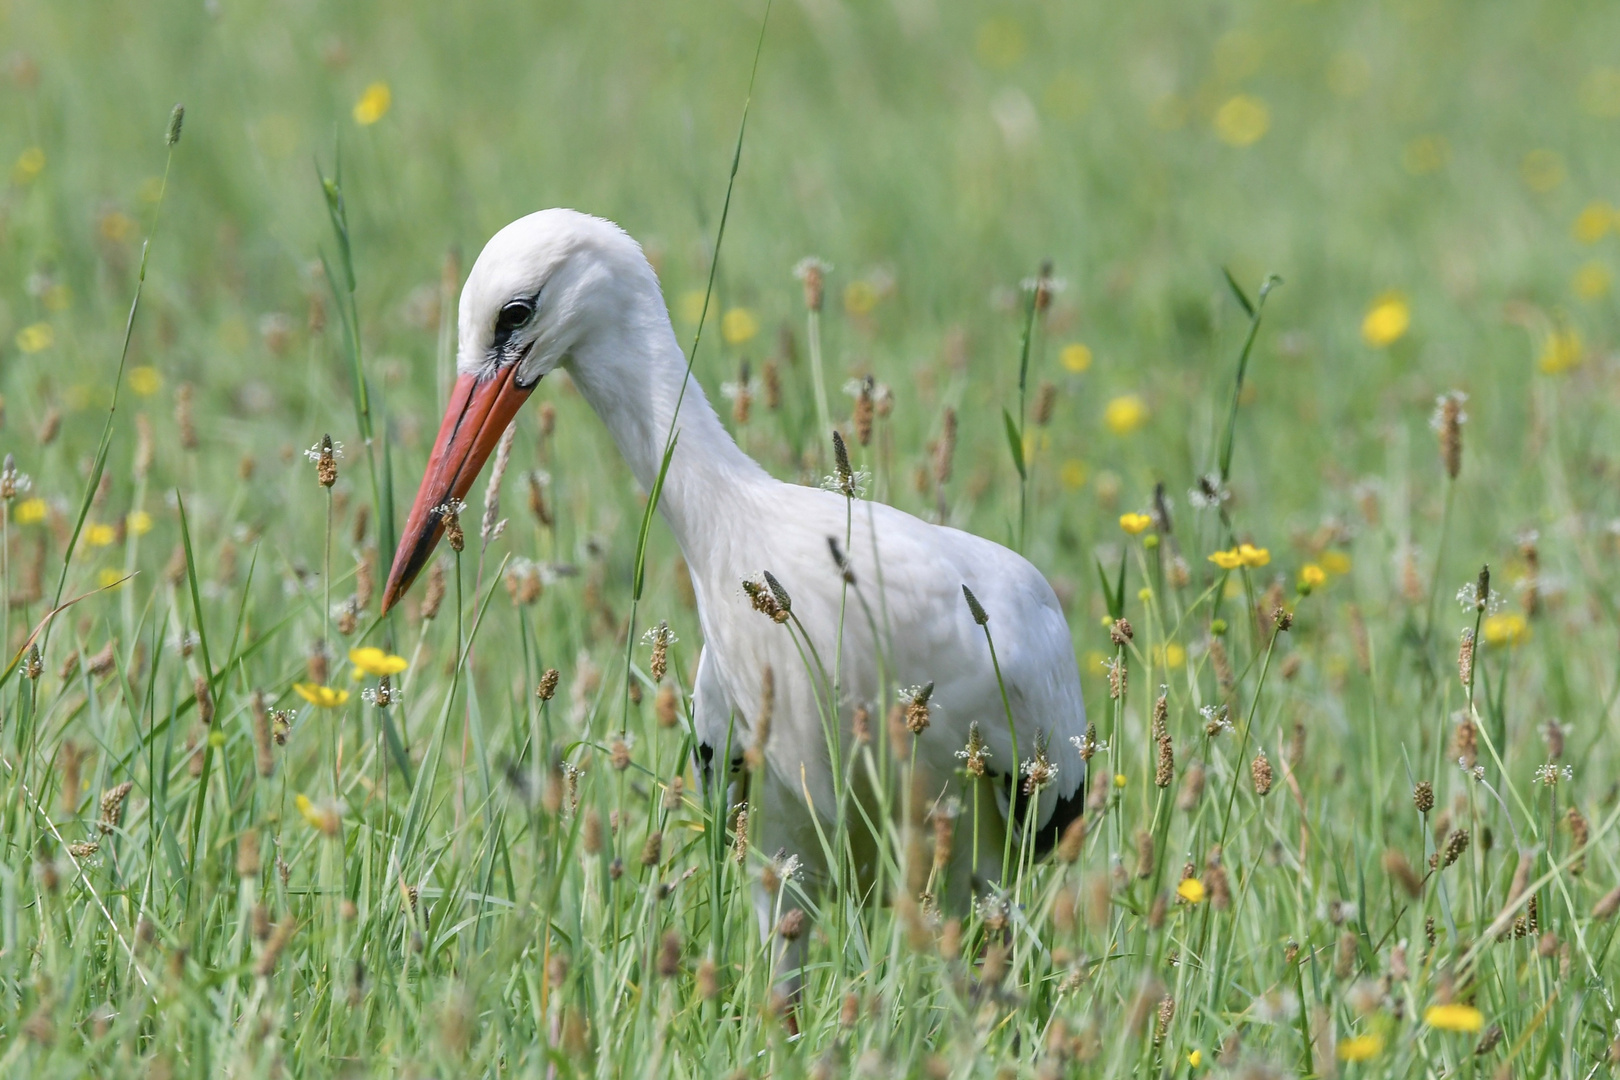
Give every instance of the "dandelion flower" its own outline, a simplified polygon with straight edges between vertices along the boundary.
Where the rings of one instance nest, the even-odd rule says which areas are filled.
[[[1424,1015],[1425,1023],[1432,1027],[1446,1031],[1471,1033],[1480,1031],[1484,1023],[1483,1014],[1476,1008],[1467,1004],[1452,1003],[1435,1005],[1428,1008]]]
[[[142,397],[151,396],[159,390],[162,384],[161,376],[155,367],[143,365],[132,368],[129,375],[129,383],[133,392]]]
[[[1146,423],[1149,413],[1146,403],[1139,394],[1126,394],[1111,399],[1105,408],[1104,417],[1105,426],[1116,435],[1126,435],[1136,431]]]
[[[1602,200],[1596,200],[1587,204],[1576,217],[1571,230],[1575,239],[1584,244],[1593,244],[1602,239],[1615,224],[1616,214],[1614,207]]]
[[[1384,1047],[1384,1040],[1374,1033],[1349,1037],[1338,1044],[1337,1055],[1340,1060],[1348,1062],[1365,1062],[1379,1055]]]
[[[1584,357],[1584,347],[1580,335],[1572,329],[1558,329],[1548,335],[1538,355],[1537,362],[1538,369],[1545,374],[1554,375],[1564,373],[1581,364]]]
[[[1515,612],[1492,614],[1484,620],[1482,631],[1486,644],[1494,646],[1508,645],[1515,646],[1521,644],[1528,638],[1529,632],[1528,624],[1524,616]]]
[[[721,334],[726,343],[732,345],[742,345],[757,335],[759,328],[759,320],[752,311],[746,308],[734,308],[725,312],[721,322]]]
[[[324,708],[334,708],[342,705],[348,700],[349,691],[312,683],[296,683],[293,688],[298,695],[311,704]]]
[[[1269,108],[1263,100],[1253,95],[1239,94],[1229,99],[1219,107],[1214,118],[1215,131],[1221,140],[1231,146],[1241,148],[1250,146],[1257,142],[1268,132],[1271,120]]]
[[[46,163],[46,156],[43,150],[36,146],[25,149],[16,160],[12,174],[14,181],[19,184],[25,184],[37,177],[44,170]]]
[[[19,350],[26,354],[33,354],[50,347],[54,342],[54,329],[49,323],[37,322],[24,327],[15,335],[15,341]]]
[[[1237,549],[1238,555],[1243,565],[1253,568],[1265,567],[1270,561],[1269,549],[1258,547],[1248,543],[1242,543]]]
[[[410,664],[404,657],[390,654],[381,648],[373,647],[361,647],[349,650],[349,659],[355,666],[358,672],[375,677],[390,676],[404,671]]]
[[[378,81],[368,85],[353,108],[353,117],[356,123],[362,126],[369,126],[381,120],[389,110],[392,100],[390,87],[386,82]]]
[[[1206,898],[1206,889],[1202,882],[1196,877],[1189,877],[1182,880],[1177,887],[1177,894],[1181,899],[1190,904],[1199,904]]]
[[[1369,345],[1380,348],[1389,346],[1404,336],[1410,327],[1411,315],[1409,304],[1401,294],[1392,292],[1379,297],[1367,312],[1363,320],[1361,330],[1363,340]]]
[[[1154,523],[1150,515],[1135,512],[1122,515],[1119,520],[1120,527],[1127,533],[1131,535],[1137,535],[1147,530]]]
[[[1082,343],[1072,343],[1063,347],[1060,353],[1060,362],[1064,369],[1070,373],[1079,374],[1088,370],[1092,363],[1093,357],[1092,350],[1086,345]]]

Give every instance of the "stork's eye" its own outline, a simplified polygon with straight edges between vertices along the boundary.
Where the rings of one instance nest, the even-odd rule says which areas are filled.
[[[505,305],[499,313],[495,329],[499,334],[509,334],[527,323],[534,313],[533,303],[528,300],[513,300]]]

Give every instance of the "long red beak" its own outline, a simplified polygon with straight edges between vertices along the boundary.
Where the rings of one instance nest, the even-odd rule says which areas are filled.
[[[535,386],[520,386],[516,380],[517,365],[512,363],[488,378],[465,374],[457,377],[429,462],[401,537],[382,599],[382,611],[386,613],[408,589],[427,562],[444,532],[439,508],[454,499],[464,498],[495,446]]]

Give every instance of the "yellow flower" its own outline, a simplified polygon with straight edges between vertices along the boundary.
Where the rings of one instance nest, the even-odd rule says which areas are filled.
[[[1149,413],[1146,403],[1139,394],[1126,394],[1111,399],[1105,407],[1104,424],[1116,435],[1125,435],[1136,431],[1146,423]]]
[[[1119,526],[1130,535],[1137,535],[1147,530],[1153,524],[1153,519],[1147,514],[1133,512],[1122,515],[1119,519]]]
[[[323,708],[334,708],[342,705],[349,697],[349,691],[312,683],[296,683],[293,688],[300,696],[310,703]]]
[[[1187,1055],[1187,1060],[1190,1067],[1196,1068],[1202,1063],[1202,1056],[1200,1050],[1195,1049]]]
[[[151,531],[153,523],[150,513],[137,509],[126,516],[126,526],[128,530],[138,536],[143,535]]]
[[[1572,288],[1579,298],[1585,300],[1594,300],[1602,298],[1609,292],[1612,281],[1611,273],[1603,263],[1593,260],[1585,263],[1578,268],[1572,278]]]
[[[1549,334],[1543,345],[1537,360],[1538,369],[1548,375],[1562,374],[1581,364],[1584,358],[1582,338],[1572,329],[1560,329]]]
[[[1615,209],[1604,200],[1596,200],[1587,204],[1576,217],[1572,226],[1572,235],[1579,241],[1586,244],[1595,243],[1603,238],[1615,223]]]
[[[1320,563],[1323,570],[1330,574],[1342,576],[1350,572],[1352,564],[1350,558],[1342,552],[1335,550],[1327,550],[1320,556]]]
[[[1224,570],[1233,570],[1243,565],[1244,561],[1238,548],[1226,551],[1217,551],[1208,556],[1208,560]]]
[[[750,340],[757,334],[759,327],[758,318],[747,308],[733,308],[725,313],[721,322],[722,337],[727,344],[740,345]]]
[[[112,210],[102,215],[98,223],[99,231],[104,240],[115,243],[126,241],[135,236],[136,224],[128,215],[116,210]]]
[[[1259,141],[1269,130],[1270,122],[1269,109],[1264,101],[1252,95],[1239,94],[1224,102],[1217,111],[1214,118],[1216,133],[1222,141],[1234,147],[1247,147]]]
[[[1450,156],[1450,145],[1442,135],[1427,135],[1414,139],[1407,143],[1402,152],[1402,164],[1407,172],[1415,176],[1428,175],[1437,172],[1445,166]]]
[[[1475,1007],[1464,1004],[1453,1003],[1430,1006],[1424,1014],[1425,1023],[1441,1030],[1457,1032],[1477,1032],[1482,1029],[1484,1021],[1483,1014]]]
[[[361,647],[350,650],[349,659],[364,674],[378,677],[397,674],[404,671],[409,665],[408,660],[401,656],[389,654],[385,650],[375,647]]]
[[[356,123],[362,126],[369,126],[379,121],[388,112],[391,105],[391,90],[386,82],[378,81],[368,85],[353,109],[353,116]]]
[[[1326,583],[1328,575],[1323,567],[1315,563],[1305,564],[1301,571],[1299,577],[1300,584],[1308,588],[1318,588]]]
[[[1254,568],[1265,567],[1270,561],[1269,549],[1256,547],[1248,543],[1239,544],[1237,551],[1242,564]]]
[[[1370,1060],[1382,1052],[1384,1045],[1383,1038],[1375,1034],[1365,1034],[1348,1038],[1340,1042],[1337,1049],[1339,1059],[1348,1062],[1362,1062]]]
[[[1185,662],[1186,654],[1184,647],[1175,642],[1169,642],[1162,646],[1156,646],[1153,651],[1154,660],[1168,668],[1174,668],[1179,667]]]
[[[1113,778],[1115,788],[1122,788],[1126,787],[1128,781],[1126,775],[1122,773],[1116,773]]]
[[[1582,81],[1580,96],[1584,108],[1592,115],[1604,118],[1614,118],[1620,115],[1620,70],[1612,67],[1596,67],[1591,70]]]
[[[1004,69],[1012,67],[1024,56],[1026,45],[1024,30],[1018,22],[1009,16],[995,16],[984,21],[977,29],[975,37],[976,54],[982,63],[994,69]]]
[[[1206,895],[1206,889],[1202,882],[1196,877],[1189,877],[1182,880],[1177,887],[1177,893],[1180,898],[1190,904],[1197,904],[1203,901]]]
[[[682,294],[679,301],[679,313],[683,321],[695,324],[703,316],[706,298],[706,293],[701,290],[691,290]]]
[[[1060,362],[1067,371],[1077,374],[1085,372],[1091,365],[1093,358],[1092,350],[1083,343],[1071,343],[1063,348],[1060,353]]]
[[[16,345],[24,353],[30,354],[39,352],[51,346],[54,341],[54,329],[49,323],[39,322],[23,327],[15,336]]]
[[[1060,479],[1064,486],[1070,490],[1077,490],[1085,484],[1088,474],[1085,464],[1073,458],[1064,462],[1060,470]]]
[[[34,497],[25,500],[18,504],[15,513],[15,519],[18,524],[33,524],[44,520],[47,513],[47,505],[44,499],[39,497]]]
[[[112,568],[104,568],[99,571],[97,576],[98,586],[103,589],[110,589],[121,584],[126,575],[119,570]]]
[[[85,531],[85,539],[91,546],[104,547],[114,543],[117,537],[117,531],[113,526],[101,523],[96,523],[88,526]]]
[[[151,396],[161,387],[162,381],[160,373],[152,366],[138,366],[131,369],[129,376],[130,388],[139,396]]]
[[[846,312],[852,315],[864,315],[870,313],[875,307],[879,299],[878,291],[871,283],[864,280],[857,280],[850,283],[844,290],[843,301]]]
[[[341,828],[341,819],[336,809],[330,803],[324,803],[318,806],[304,794],[300,793],[295,796],[295,806],[308,825],[329,837],[337,835]]]
[[[19,184],[25,184],[37,177],[43,170],[46,164],[46,155],[42,149],[36,146],[27,148],[20,154],[15,163],[12,174],[14,181]]]
[[[1487,645],[1497,646],[1506,645],[1517,646],[1529,637],[1529,627],[1524,615],[1511,612],[1491,615],[1484,620],[1482,630]]]
[[[1549,192],[1561,185],[1566,177],[1565,165],[1560,155],[1548,149],[1538,149],[1528,152],[1521,164],[1521,171],[1524,182],[1532,191],[1539,193]]]
[[[299,812],[310,825],[319,827],[320,820],[315,811],[312,801],[303,793],[298,793],[295,797],[295,805]]]
[[[1363,340],[1373,347],[1387,347],[1405,335],[1410,325],[1411,314],[1408,302],[1400,293],[1389,292],[1378,298],[1364,317],[1361,330]]]

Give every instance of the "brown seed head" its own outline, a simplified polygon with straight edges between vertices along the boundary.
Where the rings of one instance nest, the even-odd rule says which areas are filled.
[[[1395,849],[1387,849],[1382,856],[1382,864],[1386,873],[1400,885],[1414,899],[1421,895],[1423,887],[1423,880],[1416,872],[1403,854]]]
[[[554,668],[547,668],[543,673],[539,681],[536,691],[536,697],[542,701],[550,701],[557,690],[560,677],[559,671]]]
[[[874,411],[873,394],[874,381],[871,376],[867,376],[860,381],[852,416],[852,422],[859,445],[866,446],[870,444],[873,428]]]
[[[640,857],[641,865],[645,867],[656,867],[662,860],[662,833],[657,830],[649,834],[643,846]]]
[[[1071,865],[1078,861],[1081,854],[1086,832],[1086,823],[1084,817],[1076,817],[1066,827],[1056,847],[1056,855],[1060,862]]]
[[[124,804],[133,786],[132,781],[126,780],[104,792],[100,802],[100,817],[98,821],[98,830],[104,834],[111,832],[119,826],[122,820]]]
[[[1435,800],[1433,786],[1430,781],[1425,780],[1417,783],[1414,788],[1413,797],[1414,804],[1421,814],[1427,814],[1434,808]]]
[[[1257,753],[1251,764],[1251,772],[1255,793],[1262,798],[1269,794],[1273,781],[1273,769],[1263,749]]]
[[[1203,765],[1195,760],[1184,773],[1182,785],[1177,801],[1177,808],[1183,811],[1190,811],[1196,808],[1202,797],[1205,779]]]
[[[1168,736],[1157,740],[1157,750],[1154,782],[1159,789],[1167,788],[1173,782],[1175,774],[1175,765],[1172,741]]]
[[[1472,679],[1474,661],[1475,645],[1474,632],[1472,628],[1464,628],[1461,635],[1457,665],[1459,677],[1463,686],[1467,687]]]
[[[916,689],[910,694],[905,711],[905,727],[913,735],[919,735],[930,726],[931,718],[929,703],[935,684],[931,681],[925,685]]]
[[[1133,629],[1128,619],[1122,616],[1111,623],[1109,628],[1110,638],[1113,644],[1117,646],[1124,646],[1133,640],[1134,634]]]
[[[777,926],[777,933],[784,940],[793,941],[801,937],[806,927],[806,916],[804,910],[797,908],[792,908],[782,914]]]
[[[1448,837],[1443,850],[1443,866],[1448,867],[1457,862],[1468,846],[1470,837],[1467,830],[1459,828],[1453,830]]]
[[[1033,410],[1033,420],[1038,427],[1045,427],[1050,423],[1054,413],[1057,396],[1057,388],[1055,384],[1049,381],[1043,381],[1038,389]]]

